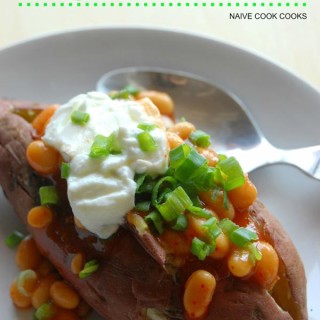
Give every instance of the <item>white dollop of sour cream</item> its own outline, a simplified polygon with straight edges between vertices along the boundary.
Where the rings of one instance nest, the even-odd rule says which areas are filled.
[[[67,180],[69,201],[75,216],[85,228],[102,238],[107,238],[115,232],[124,220],[124,216],[134,207],[136,184],[134,180],[135,173],[146,173],[153,176],[164,173],[168,166],[168,145],[164,125],[161,125],[161,117],[159,111],[151,104],[146,107],[136,101],[124,100],[112,100],[108,95],[97,92],[89,92],[91,93],[78,95],[67,103],[59,107],[47,126],[43,140],[47,145],[52,146],[60,152],[65,161],[70,162],[70,174]],[[91,147],[95,137],[99,135],[109,136],[111,132],[115,134],[117,140],[120,144],[121,154],[111,154],[106,157],[94,158],[89,157]],[[142,123],[158,126],[149,132],[157,146],[155,151],[144,152],[140,148],[137,135],[143,131],[137,127]],[[74,124],[71,120],[71,113],[76,110],[90,114],[90,120],[84,125]]]

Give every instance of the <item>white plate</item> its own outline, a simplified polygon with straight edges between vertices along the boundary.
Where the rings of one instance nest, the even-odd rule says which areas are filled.
[[[218,41],[200,36],[167,31],[130,28],[84,30],[49,36],[22,43],[0,51],[0,96],[44,102],[63,102],[81,92],[93,90],[98,79],[103,73],[116,68],[131,66],[146,66],[170,68],[194,73],[234,93],[245,103],[269,140],[277,146],[285,148],[301,147],[320,143],[320,94],[304,82],[282,68],[251,53]],[[316,320],[320,319],[320,305],[318,300],[320,295],[320,183],[305,176],[295,168],[281,165],[275,165],[258,170],[251,175],[260,192],[260,197],[269,208],[282,222],[295,243],[303,259],[308,279],[308,305],[309,319]],[[1,318],[7,320],[15,319],[24,320],[31,319],[30,313],[16,311],[12,305],[8,296],[10,282],[18,272],[14,262],[14,252],[5,247],[3,240],[14,228],[22,229],[6,201],[0,197],[0,254],[1,258],[0,279],[0,302]],[[99,319],[94,314],[91,319]],[[179,111],[187,114],[188,110]]]

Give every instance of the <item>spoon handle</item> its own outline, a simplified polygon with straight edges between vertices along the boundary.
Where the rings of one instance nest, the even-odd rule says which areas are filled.
[[[320,145],[312,146],[303,148],[288,150],[279,150],[283,152],[283,162],[293,165],[299,168],[314,178],[319,179],[320,181]]]
[[[310,176],[316,179],[320,180],[320,145],[302,148],[287,150],[279,149],[270,144],[264,137],[258,145],[250,150],[235,149],[227,153],[227,155],[232,155],[236,157],[242,166],[245,172],[250,172],[256,169],[267,165],[279,163],[289,164],[297,167]]]

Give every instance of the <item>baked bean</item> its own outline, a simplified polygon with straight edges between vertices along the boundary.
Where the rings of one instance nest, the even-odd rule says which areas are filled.
[[[185,142],[176,134],[176,133],[168,131],[169,132],[166,132],[168,143],[171,150],[179,146]]]
[[[257,241],[257,249],[261,252],[262,256],[261,260],[256,261],[256,265],[255,272],[253,278],[261,285],[266,288],[270,289],[278,278],[279,263],[279,259],[277,254],[275,250],[269,243],[262,241]]]
[[[42,174],[51,174],[56,172],[58,168],[60,161],[60,156],[58,152],[53,148],[46,146],[42,140],[35,140],[28,145],[26,153],[27,159],[30,166],[36,171]]]
[[[161,236],[161,241],[164,246],[170,253],[174,253],[176,255],[185,255],[189,253],[190,251],[190,245],[186,242],[186,237],[183,233],[172,230],[166,229]]]
[[[35,270],[39,277],[44,277],[48,275],[55,270],[52,264],[46,259],[45,258]]]
[[[72,273],[78,275],[83,268],[84,266],[85,261],[84,256],[82,253],[77,253],[73,258],[71,262],[71,269]]]
[[[221,259],[225,257],[228,253],[230,248],[230,242],[228,237],[222,232],[216,239],[216,244],[215,249],[210,255],[210,257],[217,259]]]
[[[31,301],[30,297],[27,297],[24,295],[18,290],[17,281],[14,281],[11,286],[10,289],[10,296],[13,302],[17,307],[22,308],[27,308],[31,306]]]
[[[35,242],[31,237],[27,237],[20,243],[17,249],[16,256],[16,261],[17,265],[21,270],[32,269],[36,269],[37,265],[38,267],[42,260],[42,257],[39,251],[36,246]]]
[[[20,293],[28,297],[30,297],[36,288],[38,284],[38,277],[36,273],[32,270],[30,269],[20,271],[17,282],[18,289]]]
[[[212,167],[216,166],[217,162],[218,164],[219,159],[217,154],[213,149],[209,148],[196,147],[197,150],[199,154],[203,156],[203,157],[207,159],[208,163],[209,166]]]
[[[53,216],[52,210],[50,208],[42,206],[39,206],[32,208],[29,212],[27,217],[28,223],[31,227],[38,228],[43,228],[47,226],[52,222]]]
[[[212,300],[216,285],[216,280],[214,276],[210,273],[204,270],[198,270],[193,272],[186,282],[183,300],[184,307],[188,317],[192,319],[196,319],[204,316],[207,311],[208,307]]]
[[[196,129],[194,125],[192,123],[185,121],[177,123],[168,129],[169,132],[173,132],[177,134],[180,138],[184,140],[188,139],[189,135]]]
[[[233,205],[240,210],[242,210],[248,208],[255,200],[257,196],[257,190],[254,184],[249,180],[248,175],[246,175],[244,185],[243,185],[228,192],[228,196]]]
[[[40,282],[38,286],[34,292],[33,293],[31,298],[32,306],[36,309],[40,307],[40,306],[48,301],[50,297],[50,288],[53,283],[56,282],[57,278],[54,274],[52,274],[40,280]]]
[[[32,125],[34,129],[36,129],[38,135],[42,136],[43,135],[47,124],[55,112],[58,107],[58,105],[53,105],[45,109],[35,117],[36,118],[32,121]]]
[[[69,309],[74,309],[78,306],[80,299],[78,294],[70,287],[64,282],[62,281],[56,281],[50,288],[50,295],[54,303],[58,306],[62,308]]]
[[[50,318],[50,320],[79,320],[79,319],[78,315],[74,312],[69,310],[59,309],[53,318]]]
[[[161,114],[169,116],[172,116],[174,111],[174,104],[171,98],[167,93],[156,91],[140,91],[135,97],[136,99],[149,98],[156,106],[159,110]]]
[[[211,191],[207,191],[209,192],[201,192],[199,195],[200,199],[211,209],[217,213],[220,219],[227,218],[231,220],[233,220],[235,216],[235,211],[233,205],[229,199],[228,198],[227,207],[225,207],[224,200],[224,196],[222,191],[219,191],[216,197],[213,197],[213,192]]]
[[[239,277],[244,277],[248,275],[252,272],[254,265],[250,258],[250,254],[248,250],[240,248],[238,248],[233,250],[228,258],[228,266],[230,271],[234,276]]]

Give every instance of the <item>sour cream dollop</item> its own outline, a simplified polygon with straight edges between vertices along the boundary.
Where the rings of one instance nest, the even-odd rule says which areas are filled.
[[[168,145],[165,130],[158,110],[150,103],[147,107],[137,102],[128,100],[112,100],[108,95],[97,92],[90,92],[86,94],[78,95],[67,103],[59,107],[47,126],[43,140],[47,145],[52,146],[60,152],[65,161],[70,163],[70,173],[67,179],[69,201],[75,216],[87,230],[91,231],[101,238],[107,238],[115,232],[124,220],[124,216],[134,207],[136,184],[134,180],[135,173],[146,173],[153,176],[163,174],[168,168]],[[113,132],[120,146],[121,154],[111,154],[107,157],[93,158],[89,156],[92,144],[97,135],[109,136]],[[154,125],[158,126],[149,132],[157,146],[155,151],[145,152],[141,150],[137,137],[143,130],[137,127],[141,123]],[[71,114],[75,109],[89,114],[90,120],[84,125],[74,124],[71,120]]]

